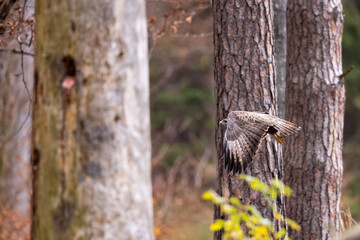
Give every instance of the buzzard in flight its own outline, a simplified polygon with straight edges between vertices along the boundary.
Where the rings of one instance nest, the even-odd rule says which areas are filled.
[[[223,148],[225,152],[225,167],[228,172],[233,171],[234,174],[243,172],[256,154],[261,141],[267,134],[271,134],[278,143],[282,144],[285,137],[300,130],[302,128],[297,125],[266,113],[262,112],[235,111],[231,111],[226,119],[221,120],[220,123],[227,126],[224,137]]]

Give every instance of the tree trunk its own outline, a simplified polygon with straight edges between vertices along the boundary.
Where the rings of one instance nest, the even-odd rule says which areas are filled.
[[[285,98],[286,80],[285,82],[286,74],[286,12],[287,0],[273,0],[274,12],[274,36],[275,50],[276,72],[276,82],[278,94],[277,97],[279,117],[285,118]]]
[[[273,114],[277,114],[277,106],[275,80],[275,72],[272,19],[272,0],[256,2],[252,1],[228,0],[230,1],[213,0],[214,24],[215,68],[215,91],[217,102],[217,122],[226,117],[229,111],[236,110],[259,111],[267,111]],[[226,197],[235,196],[241,199],[246,203],[255,205],[267,217],[271,218],[271,211],[261,199],[257,193],[250,191],[246,184],[228,175],[224,169],[224,161],[222,145],[225,129],[217,125],[216,130],[216,143],[218,159],[218,176],[219,194]],[[282,179],[283,166],[281,153],[278,144],[266,137],[262,143],[259,151],[245,173],[258,177],[267,183],[272,178]],[[284,201],[280,199],[278,208],[280,212],[284,211]],[[216,208],[214,218],[224,218],[217,207]],[[214,238],[221,239],[222,232],[216,232]]]
[[[345,93],[343,79],[337,77],[342,74],[341,49],[341,44],[343,24],[342,6],[340,0],[333,0],[325,2],[308,0],[304,1],[295,0],[288,3],[287,18],[287,28],[288,32],[287,39],[288,50],[287,65],[286,113],[287,119],[302,126],[301,133],[290,139],[284,148],[284,157],[286,161],[284,178],[287,184],[295,191],[287,204],[287,215],[300,224],[302,228],[301,232],[291,232],[290,237],[294,239],[332,239],[340,229],[340,213],[339,204],[341,193],[342,171],[343,173],[342,157],[344,110]]]
[[[153,235],[150,168],[150,133],[147,40],[145,10],[145,0],[125,0],[57,1],[53,0],[48,2],[36,1],[36,36],[35,103],[34,110],[32,160],[33,168],[33,214],[32,239],[154,239]]]
[[[30,25],[23,22],[34,15],[34,1],[30,0],[26,1],[26,7],[23,1],[19,2],[23,9],[24,19],[19,19],[18,13],[13,7],[14,1],[7,0],[0,3],[0,19],[6,16],[6,21],[11,21],[16,19],[22,27],[22,30],[18,32],[18,27],[14,27],[14,36],[8,36],[9,25],[3,24],[0,27],[0,39],[3,40],[0,55],[0,204],[0,239],[12,240],[15,239],[29,239],[30,210],[31,188],[30,146],[31,114],[31,99],[33,76],[33,57],[24,54],[16,53],[7,50],[22,50],[28,52],[33,52],[33,45],[28,46],[32,35]]]

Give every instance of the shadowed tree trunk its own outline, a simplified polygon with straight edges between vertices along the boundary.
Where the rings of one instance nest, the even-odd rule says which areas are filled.
[[[271,114],[277,114],[276,99],[275,73],[272,19],[272,1],[249,1],[231,0],[227,1],[213,0],[214,24],[215,68],[215,76],[216,86],[215,91],[217,102],[217,122],[226,117],[229,111],[236,110],[259,111],[267,111]],[[267,217],[271,218],[271,211],[257,193],[250,191],[247,185],[233,177],[228,176],[224,168],[224,162],[222,142],[225,129],[216,125],[216,143],[218,159],[218,191],[221,196],[236,196],[248,204],[254,204]],[[283,164],[279,147],[275,141],[267,138],[262,141],[259,151],[245,173],[258,177],[267,183],[272,178],[282,179]],[[281,198],[277,205],[280,212],[284,212],[284,202]],[[218,208],[216,208],[214,218],[223,218]],[[213,239],[221,239],[222,232],[216,232]]]
[[[287,215],[300,224],[302,228],[301,232],[291,232],[290,237],[294,239],[333,239],[335,235],[340,229],[340,211],[339,206],[343,168],[342,163],[343,127],[345,93],[343,79],[337,77],[342,74],[341,49],[341,44],[343,25],[342,5],[340,0],[320,1],[301,1],[296,0],[288,2],[287,17],[287,41],[288,51],[287,64],[286,115],[289,120],[302,126],[302,132],[289,139],[284,148],[285,170],[285,182],[295,191],[287,204]]]
[[[33,214],[32,239],[153,239],[150,167],[150,139],[149,94],[147,40],[145,9],[145,0],[119,0],[105,1],[101,0],[57,1],[36,1],[36,19],[35,96],[32,148],[33,180]]]

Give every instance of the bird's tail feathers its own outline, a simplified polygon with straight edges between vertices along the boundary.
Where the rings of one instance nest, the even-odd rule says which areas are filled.
[[[281,119],[277,122],[274,127],[280,132],[284,135],[287,136],[295,133],[301,129],[301,127],[291,122]]]

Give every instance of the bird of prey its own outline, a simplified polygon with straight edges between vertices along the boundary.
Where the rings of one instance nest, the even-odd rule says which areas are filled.
[[[221,120],[219,123],[227,126],[225,133],[223,144],[223,148],[225,152],[225,168],[227,169],[228,173],[232,171],[234,174],[243,172],[256,154],[261,141],[267,134],[271,134],[278,143],[282,144],[285,137],[300,130],[302,128],[295,124],[264,112],[233,111],[231,111],[226,119]]]

